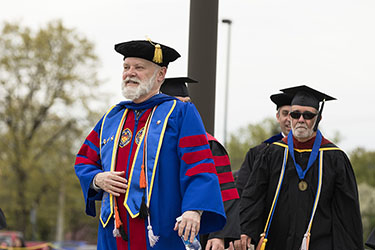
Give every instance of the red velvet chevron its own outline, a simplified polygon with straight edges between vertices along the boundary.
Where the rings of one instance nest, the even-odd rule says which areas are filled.
[[[185,163],[193,165],[199,162],[200,163],[187,170],[186,175],[191,176],[202,173],[216,173],[215,165],[211,162],[212,156],[211,150],[208,147],[208,142],[205,134],[200,135],[187,136],[180,139],[179,146],[181,148],[192,148],[183,154],[182,159]],[[207,163],[207,158],[209,160]]]
[[[84,164],[92,164],[97,166],[100,167],[99,161],[100,159],[99,155],[100,141],[98,133],[94,130],[92,130],[88,137],[86,139],[84,143],[78,153],[77,156],[76,160],[75,165]]]

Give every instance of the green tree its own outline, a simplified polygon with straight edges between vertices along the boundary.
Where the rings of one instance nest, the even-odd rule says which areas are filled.
[[[363,182],[358,185],[358,186],[360,205],[361,214],[363,226],[363,231],[364,239],[366,240],[373,228],[375,228],[375,209],[374,211],[375,203],[375,188],[371,186],[364,182]]]
[[[276,119],[272,118],[267,118],[256,124],[250,124],[245,127],[241,127],[237,132],[230,134],[230,139],[227,147],[228,153],[230,157],[231,162],[232,170],[236,170],[240,168],[243,161],[247,152],[250,148],[255,146],[259,144],[271,136],[275,134],[279,133],[280,129]]]
[[[362,220],[363,224],[364,238],[366,239],[373,228],[375,228],[375,168],[375,151],[368,151],[363,148],[357,148],[350,153],[350,159],[357,179],[360,199],[360,204]]]
[[[371,186],[375,188],[375,151],[367,151],[366,149],[362,148],[357,148],[350,153],[350,158],[356,177],[358,183],[366,183]]]
[[[75,176],[73,167],[75,155],[84,136],[88,131],[88,124],[93,125],[92,119],[99,119],[93,108],[101,109],[88,100],[93,100],[93,89],[100,84],[97,75],[98,59],[94,52],[94,45],[74,29],[65,28],[61,21],[53,21],[35,31],[20,24],[3,23],[0,33],[0,137],[0,195],[1,205],[6,214],[10,229],[23,231],[27,236],[45,240],[54,238],[55,225],[65,222],[66,231],[71,230],[79,223],[92,223],[82,221],[84,206],[79,184]],[[58,209],[63,209],[63,214],[71,216],[57,222]]]

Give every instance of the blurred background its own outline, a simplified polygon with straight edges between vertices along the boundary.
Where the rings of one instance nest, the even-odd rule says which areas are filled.
[[[0,157],[0,206],[7,218],[7,230],[13,232],[10,237],[15,241],[16,236],[35,244],[49,244],[77,249],[95,247],[98,219],[84,215],[84,203],[79,183],[73,168],[76,153],[84,139],[101,116],[110,106],[122,100],[120,86],[123,58],[113,50],[114,44],[123,41],[149,38],[175,48],[183,56],[169,66],[167,77],[187,76],[190,1],[160,0],[136,0],[79,1],[13,0],[2,4],[0,11]],[[220,0],[219,5],[218,22],[215,126],[215,135],[221,142],[226,138],[233,171],[239,168],[249,148],[256,145],[277,131],[275,106],[269,99],[270,95],[285,87],[306,84],[339,99],[325,105],[321,129],[325,137],[332,140],[349,155],[358,181],[365,239],[375,224],[375,136],[371,128],[375,125],[375,113],[372,109],[375,77],[375,33],[373,27],[375,20],[375,0],[317,0],[313,2],[292,0],[281,1],[269,0]],[[231,19],[231,23],[221,21]],[[225,93],[226,83],[229,87]],[[225,121],[228,129],[224,129]]]

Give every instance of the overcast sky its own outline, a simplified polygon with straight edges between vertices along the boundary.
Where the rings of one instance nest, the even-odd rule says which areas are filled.
[[[268,117],[275,117],[275,107],[268,97],[282,88],[305,84],[337,98],[339,100],[326,103],[321,124],[322,133],[329,139],[333,137],[336,131],[341,132],[342,140],[338,145],[347,152],[357,147],[364,147],[369,150],[375,150],[375,134],[373,130],[375,123],[374,99],[375,81],[375,0],[316,0],[312,1],[298,0],[221,0],[219,8],[216,101],[216,120],[215,135],[220,141],[223,136],[223,112],[226,60],[227,25],[220,22],[224,18],[232,19],[232,24],[228,119],[228,132],[234,132],[250,123],[257,123]],[[22,24],[37,28],[52,20],[61,19],[67,28],[74,28],[85,35],[96,44],[96,52],[101,60],[100,78],[106,79],[106,85],[113,95],[113,103],[121,102],[120,85],[123,58],[112,49],[115,43],[149,37],[153,40],[174,47],[183,56],[170,65],[167,76],[185,76],[187,72],[189,10],[190,0],[108,0],[104,1],[94,0],[15,0],[3,1],[0,10],[0,21],[18,21]]]

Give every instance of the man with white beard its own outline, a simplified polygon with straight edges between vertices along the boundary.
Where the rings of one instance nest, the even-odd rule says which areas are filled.
[[[241,197],[240,208],[242,250],[247,249],[250,243],[257,245],[257,249],[320,250],[363,249],[363,241],[361,217],[359,207],[357,184],[351,164],[345,153],[321,134],[318,125],[321,119],[324,102],[336,99],[307,86],[304,85],[280,90],[285,93],[293,96],[289,117],[292,129],[285,138],[268,146],[256,160],[250,179],[257,181],[247,183]]]
[[[77,155],[75,167],[76,174],[80,181],[86,203],[86,214],[96,216],[95,200],[101,200],[101,207],[97,249],[155,250],[168,249],[186,249],[182,240],[192,242],[197,234],[218,231],[225,225],[226,219],[221,196],[219,183],[215,173],[215,166],[200,116],[193,104],[181,102],[172,97],[158,93],[167,71],[168,64],[180,57],[177,51],[164,45],[149,41],[133,41],[116,44],[114,49],[124,56],[122,82],[121,86],[124,97],[129,100],[121,102],[110,109],[100,120],[86,139]]]

